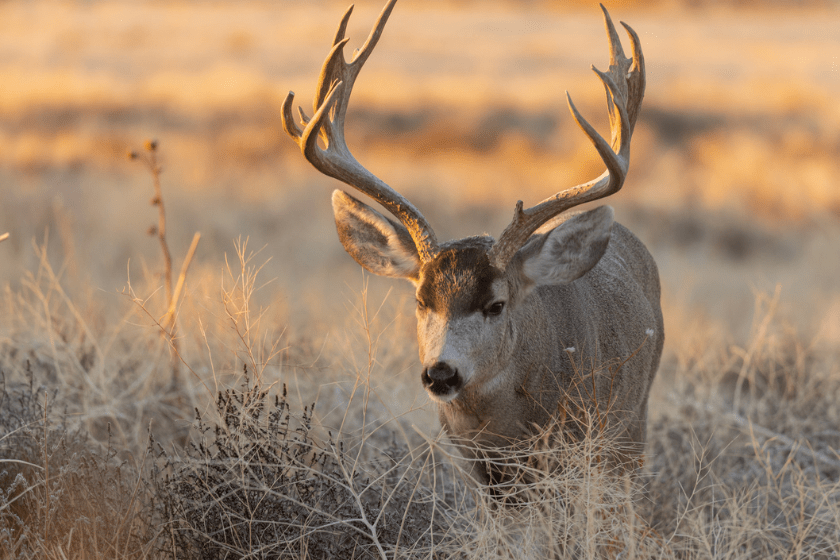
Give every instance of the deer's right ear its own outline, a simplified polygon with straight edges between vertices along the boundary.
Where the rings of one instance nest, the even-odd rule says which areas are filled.
[[[414,281],[419,277],[420,262],[417,250],[410,235],[405,227],[387,218],[375,210],[341,190],[335,190],[331,196],[338,236],[345,250],[363,267],[372,273],[383,276],[403,278]]]

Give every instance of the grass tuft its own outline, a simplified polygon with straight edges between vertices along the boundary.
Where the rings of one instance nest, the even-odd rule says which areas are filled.
[[[57,397],[42,386],[36,387],[31,367],[27,362],[28,383],[8,386],[4,377],[0,403],[0,539],[0,556],[4,558],[33,559],[102,558],[126,559],[147,558],[147,526],[140,478],[132,463],[117,460],[118,450],[110,445],[101,446],[92,441],[84,430],[69,428],[66,415],[54,410]]]

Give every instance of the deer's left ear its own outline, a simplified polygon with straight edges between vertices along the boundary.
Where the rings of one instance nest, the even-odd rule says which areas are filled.
[[[537,286],[569,283],[583,276],[597,264],[607,249],[614,218],[613,209],[607,205],[573,216],[542,236],[534,236],[520,251],[519,259],[522,264],[522,271],[529,281]]]
[[[377,211],[344,192],[336,189],[333,194],[332,201],[337,230],[341,242],[345,249],[362,267],[375,274],[383,276],[403,278],[413,281],[419,277],[420,262],[417,250],[410,235],[405,227],[385,217]]]

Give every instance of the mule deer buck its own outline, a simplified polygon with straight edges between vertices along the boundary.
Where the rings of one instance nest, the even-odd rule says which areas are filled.
[[[608,144],[580,114],[566,93],[572,116],[598,151],[607,169],[598,179],[556,193],[528,210],[518,201],[512,221],[497,240],[486,235],[439,243],[429,223],[413,204],[363,167],[350,152],[344,139],[344,123],[353,84],[379,38],[397,0],[389,0],[363,47],[347,63],[344,56],[345,32],[353,6],[344,15],[320,75],[311,119],[300,110],[301,129],[292,116],[293,91],[285,99],[282,118],[285,131],[297,142],[307,160],[320,172],[341,181],[373,199],[397,218],[396,222],[341,190],[334,190],[332,201],[338,234],[345,249],[360,265],[374,274],[408,279],[416,288],[416,311],[422,384],[439,407],[440,422],[466,458],[474,460],[473,476],[481,483],[496,483],[498,475],[486,460],[495,449],[524,441],[565,413],[583,410],[600,415],[622,444],[620,464],[633,463],[644,450],[648,394],[660,359],[664,338],[657,267],[647,249],[628,229],[613,221],[613,209],[604,206],[563,219],[560,214],[576,206],[612,195],[621,188],[628,170],[630,142],[645,90],[644,61],[638,35],[624,23],[632,44],[632,58],[626,58],[610,16],[602,6],[610,47],[609,71],[594,70],[605,86],[613,139]]]

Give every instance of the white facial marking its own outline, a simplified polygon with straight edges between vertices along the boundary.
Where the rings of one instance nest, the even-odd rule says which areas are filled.
[[[473,338],[470,334],[474,329],[475,317],[467,317],[455,319],[448,319],[437,313],[431,313],[427,324],[424,363],[424,367],[430,367],[439,362],[445,362],[458,371],[465,384],[472,378],[473,369],[470,357],[472,348]]]
[[[453,400],[457,397],[459,393],[455,392],[443,395],[440,395],[427,391],[427,394],[432,401],[439,403],[447,403]]]

